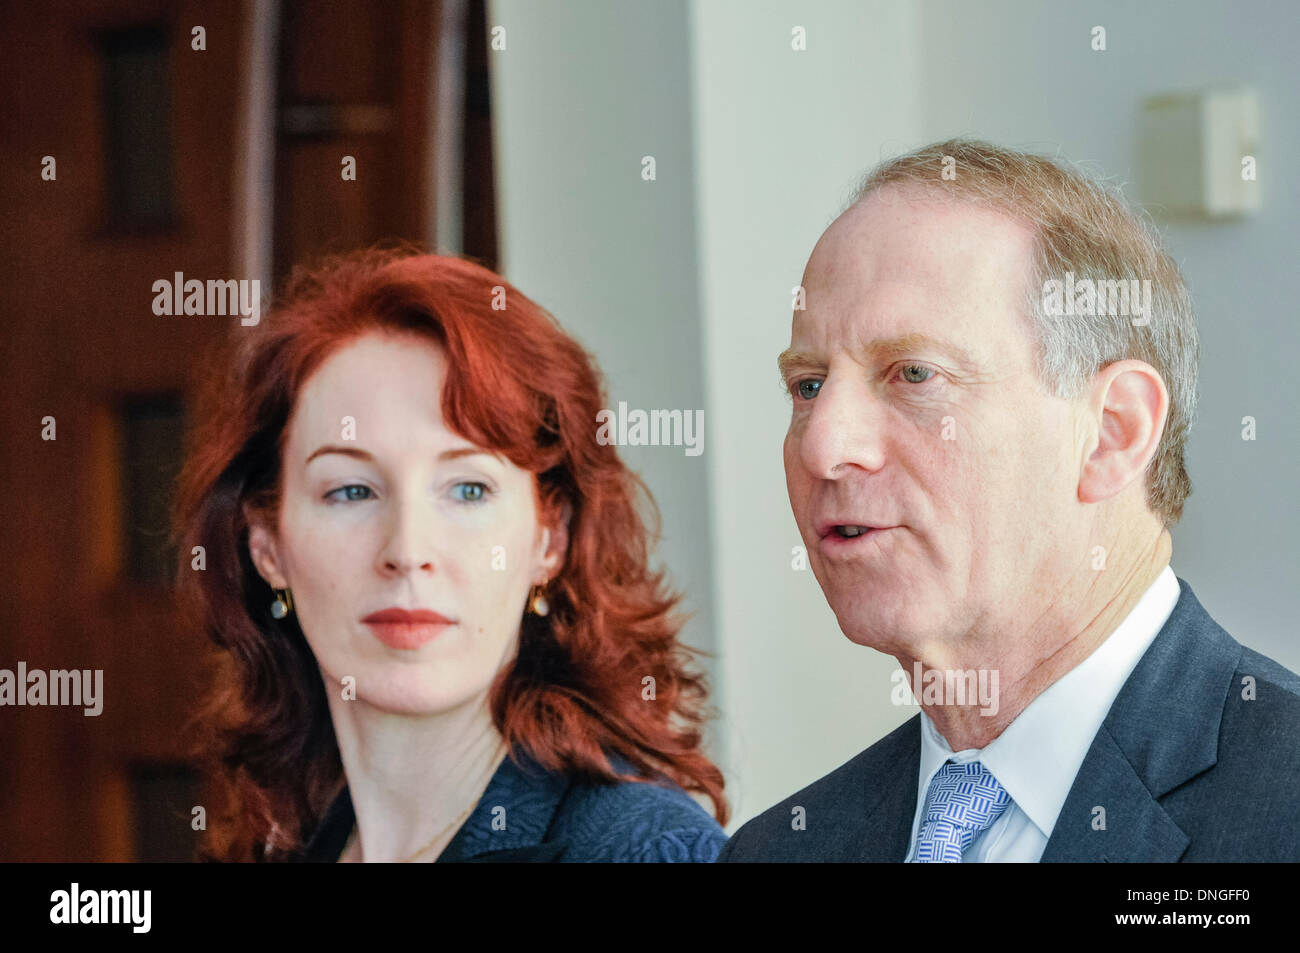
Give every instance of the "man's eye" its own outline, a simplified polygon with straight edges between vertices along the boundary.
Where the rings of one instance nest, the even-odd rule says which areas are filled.
[[[368,486],[354,484],[341,487],[326,494],[326,500],[332,499],[336,502],[345,502],[358,501],[369,498],[371,492]],[[367,496],[353,495],[352,491],[363,491]],[[341,493],[345,494],[344,498],[340,498],[335,495]]]
[[[482,502],[490,490],[485,483],[474,481],[456,483],[452,490],[454,497],[462,502],[473,503]]]
[[[795,389],[802,399],[809,400],[815,397],[819,391],[822,381],[815,379],[808,379],[799,382],[795,385]]]
[[[910,364],[902,366],[901,373],[904,380],[911,383],[922,383],[929,379],[934,375],[934,370],[923,365]]]

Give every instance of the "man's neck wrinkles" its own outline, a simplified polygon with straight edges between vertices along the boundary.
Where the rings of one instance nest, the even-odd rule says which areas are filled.
[[[999,696],[993,715],[985,703],[927,705],[918,685],[913,686],[914,693],[953,751],[982,748],[998,737],[1038,696],[1095,652],[1131,612],[1170,560],[1171,539],[1164,528],[1140,549],[1140,556],[1120,567],[1096,572],[1087,589],[1081,594],[1062,593],[1054,603],[1078,606],[1070,616],[1064,618],[1050,607],[1016,637],[1019,650],[994,657],[987,651],[988,642],[968,638],[946,664],[951,670],[980,670],[995,666],[999,671]],[[1039,658],[1031,657],[1035,646],[1041,646]],[[923,661],[924,672],[933,669]],[[1055,630],[1056,636],[1048,635],[1045,630]]]

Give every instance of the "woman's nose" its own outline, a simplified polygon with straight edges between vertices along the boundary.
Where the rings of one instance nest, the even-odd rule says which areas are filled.
[[[404,575],[418,571],[433,572],[435,564],[433,540],[435,528],[431,508],[416,502],[398,500],[393,503],[388,518],[385,540],[380,553],[381,570],[385,572]]]

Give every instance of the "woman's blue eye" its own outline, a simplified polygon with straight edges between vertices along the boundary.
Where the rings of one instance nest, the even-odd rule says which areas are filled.
[[[812,399],[819,392],[822,381],[814,379],[801,381],[796,385],[796,389],[802,399]]]
[[[487,486],[481,482],[471,481],[458,483],[453,488],[453,496],[463,502],[472,503],[482,502],[488,491]],[[458,492],[462,488],[467,488],[465,493]]]
[[[923,365],[909,364],[911,365],[904,365],[901,372],[905,381],[912,383],[922,383],[931,378],[935,372],[930,368]],[[924,376],[918,377],[912,376],[909,372],[921,372]]]
[[[341,487],[326,494],[326,499],[334,498],[338,502],[348,502],[366,499],[371,492],[369,487],[362,485],[354,484]],[[355,496],[348,492],[356,490],[363,491],[368,496]],[[345,493],[345,499],[340,499],[335,496],[340,493]]]

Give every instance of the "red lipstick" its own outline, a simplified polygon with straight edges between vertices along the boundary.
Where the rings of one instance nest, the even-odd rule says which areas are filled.
[[[367,615],[362,620],[380,641],[392,648],[409,650],[420,648],[456,622],[440,614],[427,609],[406,609],[399,607],[392,607]]]

